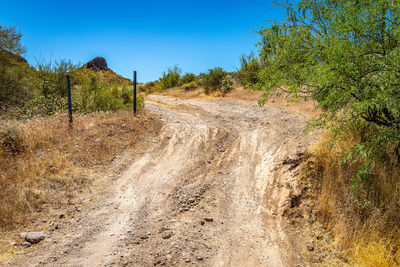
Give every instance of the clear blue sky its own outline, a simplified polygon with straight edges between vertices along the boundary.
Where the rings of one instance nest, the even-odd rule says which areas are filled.
[[[252,33],[257,27],[268,25],[270,19],[280,19],[282,11],[269,0],[214,0],[195,1],[173,0],[168,1],[154,0],[130,1],[116,0],[112,1],[90,0],[48,1],[34,0],[2,0],[0,11],[0,24],[16,25],[23,35],[23,43],[27,49],[26,59],[33,65],[38,58],[69,59],[76,63],[84,63],[97,56],[105,57],[110,68],[121,75],[130,78],[133,69],[138,70],[138,79],[142,82],[158,79],[166,68],[177,64],[185,72],[199,73],[218,66],[230,71],[239,66],[239,56],[243,53],[256,52],[257,34]]]

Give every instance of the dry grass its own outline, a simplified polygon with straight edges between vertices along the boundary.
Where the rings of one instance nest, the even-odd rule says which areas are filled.
[[[351,193],[350,186],[362,162],[346,163],[342,160],[347,150],[360,140],[361,134],[357,132],[350,132],[332,147],[327,145],[331,137],[329,133],[324,133],[320,141],[310,147],[307,161],[304,167],[304,172],[313,185],[315,196],[315,203],[318,208],[319,218],[323,223],[336,237],[337,244],[341,247],[352,266],[400,266],[400,253],[399,249],[400,243],[400,168],[395,165],[395,159],[393,154],[387,162],[377,163],[372,175],[372,181],[368,197],[364,192]]]
[[[130,111],[124,111],[117,113],[105,114],[80,115],[75,118],[73,130],[69,130],[66,116],[58,116],[34,119],[24,123],[13,121],[6,122],[7,126],[3,124],[2,128],[14,129],[9,131],[3,130],[0,141],[0,202],[0,230],[4,231],[14,229],[23,224],[36,212],[46,206],[62,206],[77,195],[88,190],[96,176],[92,174],[101,172],[105,174],[111,172],[108,168],[118,154],[137,145],[150,134],[157,134],[161,126],[161,122],[153,116],[142,114],[137,117],[133,117]]]

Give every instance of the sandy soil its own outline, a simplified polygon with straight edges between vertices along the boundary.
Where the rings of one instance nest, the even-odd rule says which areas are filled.
[[[282,214],[292,190],[297,184],[293,171],[278,171],[284,159],[295,158],[304,151],[312,139],[311,133],[305,133],[307,115],[297,113],[281,107],[267,105],[261,109],[256,103],[227,99],[177,99],[170,96],[148,96],[147,109],[162,118],[164,125],[159,137],[153,140],[148,148],[137,153],[130,165],[119,177],[115,177],[97,200],[89,201],[80,212],[81,216],[73,218],[66,215],[67,225],[50,232],[44,241],[21,257],[17,258],[10,266],[40,266],[152,266],[156,265],[181,266],[292,266],[302,265],[292,241],[294,237],[286,230],[286,222]]]

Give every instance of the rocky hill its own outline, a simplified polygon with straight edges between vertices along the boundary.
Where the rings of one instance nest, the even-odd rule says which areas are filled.
[[[109,84],[125,84],[130,83],[132,82],[128,79],[119,75],[114,72],[109,68],[108,67],[107,61],[102,57],[97,57],[92,60],[86,63],[80,70],[88,74],[93,75],[97,77],[103,82]]]

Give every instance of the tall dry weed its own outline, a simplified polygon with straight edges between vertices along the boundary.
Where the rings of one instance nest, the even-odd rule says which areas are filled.
[[[371,176],[371,181],[365,191],[355,191],[351,189],[358,171],[363,163],[362,159],[352,162],[344,161],[348,150],[362,138],[362,133],[355,131],[347,133],[343,138],[334,144],[330,144],[331,137],[329,133],[325,132],[317,143],[310,147],[307,162],[304,166],[304,172],[313,184],[316,198],[315,202],[318,209],[319,217],[326,227],[333,232],[340,247],[345,251],[350,263],[355,266],[400,266],[400,254],[399,250],[400,242],[400,169],[396,164],[395,155],[388,152],[388,159],[375,163]]]

